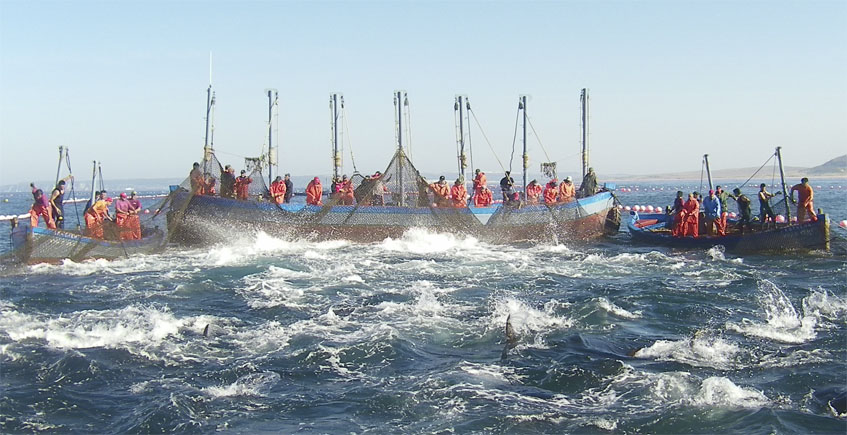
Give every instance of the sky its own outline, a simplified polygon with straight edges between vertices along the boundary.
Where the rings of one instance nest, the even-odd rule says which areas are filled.
[[[456,140],[453,105],[456,94],[467,95],[482,128],[471,122],[473,165],[496,175],[509,165],[519,95],[528,95],[527,111],[532,123],[527,145],[533,171],[548,157],[558,163],[560,176],[580,173],[580,89],[589,88],[591,163],[602,180],[603,174],[649,174],[700,170],[702,154],[709,153],[712,169],[760,166],[779,145],[788,166],[814,166],[847,152],[847,1],[558,1],[554,2],[448,1],[27,1],[1,0],[0,5],[0,185],[55,177],[59,145],[69,147],[73,172],[88,177],[93,159],[101,162],[106,179],[185,177],[193,162],[202,158],[206,98],[212,53],[212,83],[216,98],[214,146],[221,161],[241,168],[244,156],[258,156],[267,142],[267,88],[279,89],[279,171],[300,175],[322,175],[331,173],[329,93],[344,93],[349,134],[345,136],[344,172],[351,173],[350,148],[361,173],[384,169],[395,148],[393,91],[406,90],[411,110],[411,155],[419,171],[456,176]]]

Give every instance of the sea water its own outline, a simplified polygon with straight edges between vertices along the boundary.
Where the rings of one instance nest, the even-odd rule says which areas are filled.
[[[562,433],[845,433],[847,429],[847,269],[843,253],[733,255],[719,249],[682,251],[631,244],[625,229],[617,236],[592,244],[489,245],[472,238],[415,229],[400,238],[365,244],[336,241],[314,242],[275,238],[260,232],[237,235],[230,242],[200,249],[170,247],[161,254],[109,261],[100,260],[27,266],[5,260],[0,273],[0,432],[295,432],[346,433],[491,432]],[[617,194],[624,205],[670,205],[676,189],[695,190],[681,183],[640,185],[638,191]],[[837,180],[817,190],[816,201],[837,222],[847,217],[844,194]],[[29,193],[21,193],[0,209],[0,215],[25,212]],[[509,318],[517,341],[508,347],[504,328]],[[833,234],[843,240],[845,232],[833,224]]]

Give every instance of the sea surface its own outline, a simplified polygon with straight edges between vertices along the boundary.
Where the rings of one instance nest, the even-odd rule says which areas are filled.
[[[624,226],[617,236],[592,244],[489,245],[470,238],[415,229],[401,237],[368,244],[283,240],[262,233],[234,234],[229,242],[205,248],[170,247],[161,254],[118,260],[26,266],[5,259],[0,266],[0,432],[111,433],[210,432],[424,433],[839,433],[847,433],[847,259],[843,252],[845,232],[836,223],[847,218],[847,180],[820,182],[815,204],[831,214],[834,234],[843,251],[739,256],[718,249],[681,251],[632,244]],[[618,196],[624,205],[670,205],[676,190],[704,190],[695,183],[623,184]],[[24,213],[31,200],[29,193],[4,194],[0,215]],[[517,341],[509,346],[504,332],[509,318]],[[0,252],[9,251],[8,241],[0,238]]]

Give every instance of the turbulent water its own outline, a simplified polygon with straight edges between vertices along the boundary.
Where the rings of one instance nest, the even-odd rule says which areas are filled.
[[[844,433],[847,429],[847,266],[843,255],[825,253],[735,256],[718,249],[686,252],[632,245],[625,233],[591,246],[552,245],[500,246],[446,234],[414,229],[399,239],[369,244],[280,240],[261,233],[243,235],[226,244],[202,249],[172,248],[161,254],[121,260],[27,266],[5,263],[0,274],[0,431],[111,432],[219,431],[348,432],[716,433]],[[666,204],[675,185],[619,194],[624,204]],[[835,221],[847,218],[842,189],[822,190],[818,205],[831,209]],[[517,342],[510,346],[504,333],[509,317]]]

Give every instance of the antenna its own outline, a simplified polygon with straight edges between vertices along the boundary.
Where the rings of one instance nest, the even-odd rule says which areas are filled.
[[[211,86],[212,82],[212,51],[210,51],[209,54],[209,83]]]

